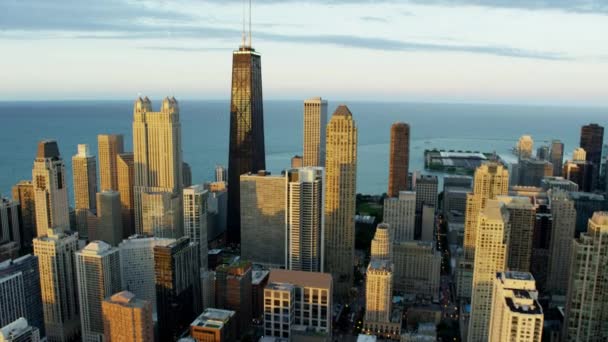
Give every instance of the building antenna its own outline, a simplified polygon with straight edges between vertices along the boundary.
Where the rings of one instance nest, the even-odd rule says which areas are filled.
[[[249,48],[253,47],[252,46],[252,12],[251,14],[252,6],[252,0],[249,0]]]
[[[245,47],[246,45],[246,8],[245,1],[247,0],[243,0],[242,13],[242,46]]]

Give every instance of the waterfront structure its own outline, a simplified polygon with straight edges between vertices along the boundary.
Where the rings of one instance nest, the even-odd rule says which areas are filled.
[[[562,190],[552,190],[550,196],[550,201],[552,216],[551,236],[549,254],[549,265],[547,273],[548,277],[547,282],[547,290],[554,294],[565,295],[568,284],[568,272],[572,250],[572,242],[575,236],[576,226],[576,211],[574,202],[570,197],[568,193]]]
[[[528,197],[518,197],[500,196],[496,198],[504,204],[509,216],[509,243],[507,249],[507,269],[522,272],[529,272],[532,259],[533,236],[535,229],[537,214],[536,209]]]
[[[90,243],[81,250],[75,253],[75,258],[78,287],[81,324],[82,342],[95,342],[105,340],[104,335],[104,321],[102,311],[102,303],[105,298],[121,290],[121,279],[119,250],[102,241],[95,241]]]
[[[476,244],[473,273],[471,312],[468,331],[468,342],[486,341],[488,335],[492,304],[493,281],[497,272],[505,271],[509,235],[508,234],[508,212],[502,203],[496,200],[489,200],[486,206],[479,214],[477,225]]]
[[[183,177],[182,168],[181,127],[178,101],[173,97],[163,99],[159,112],[153,112],[151,102],[147,97],[135,100],[134,109],[133,134],[134,164],[135,168],[134,179],[134,192],[136,232],[140,235],[144,233],[176,238],[182,236],[181,202]]]
[[[390,149],[389,160],[389,169],[388,192],[388,197],[398,197],[401,191],[407,191],[409,167],[409,154],[410,128],[408,124],[400,122],[396,122],[391,127]]]
[[[390,238],[390,227],[387,223],[382,223],[377,226],[376,231],[374,237],[371,242],[371,247],[370,258],[377,260],[385,260],[392,261],[393,255],[392,251],[393,247],[392,242]]]
[[[216,270],[215,295],[215,301],[216,307],[235,311],[237,320],[237,336],[241,336],[250,328],[252,317],[252,266],[250,262],[242,261],[238,261],[229,265],[221,265]]]
[[[599,180],[604,134],[604,127],[594,123],[592,123],[581,127],[580,143],[580,147],[586,151],[586,161],[593,165],[594,169],[591,181],[592,186],[592,190],[598,189],[597,188]]]
[[[32,173],[32,177],[34,185],[36,216],[36,226],[37,232],[36,236],[40,237],[45,235],[50,228],[58,231],[68,231],[70,227],[69,212],[65,166],[63,160],[60,155],[58,146],[56,141],[52,140],[44,140],[39,143],[36,157]]]
[[[3,325],[0,329],[0,342],[40,342],[41,338],[39,329],[33,326],[29,325],[28,321],[22,317],[7,325]]]
[[[246,174],[240,176],[240,190],[241,234],[242,238],[241,245],[241,256],[245,260],[273,267],[284,267],[286,258],[286,233],[285,229],[286,195],[286,176],[272,176],[269,172],[260,171],[256,174]]]
[[[75,210],[76,218],[76,229],[82,238],[88,237],[88,233],[87,218],[89,211],[96,211],[97,177],[97,167],[95,157],[89,153],[88,145],[84,144],[79,144],[77,154],[72,157],[72,166]]]
[[[524,159],[531,158],[533,149],[534,142],[531,136],[527,135],[522,135],[519,140],[516,148],[518,156],[520,159]]]
[[[99,134],[97,138],[98,142],[99,167],[100,171],[100,191],[109,190],[119,191],[118,190],[117,156],[124,152],[124,140],[122,134]]]
[[[543,329],[544,316],[542,307],[538,301],[538,295],[534,278],[530,273],[522,272],[507,271],[497,273],[493,282],[493,292],[492,296],[493,300],[489,329],[488,341],[541,342]]]
[[[295,312],[296,308],[295,303],[296,289],[293,285],[286,283],[281,283],[269,282],[264,291],[264,303],[265,321],[264,335],[283,339],[287,340],[291,340],[290,335],[292,325],[295,320]]]
[[[196,241],[199,245],[200,249],[199,254],[201,259],[200,262],[202,268],[206,270],[208,262],[208,251],[207,224],[208,218],[207,216],[209,192],[204,189],[203,185],[194,185],[183,189],[183,204],[184,232],[185,236],[190,237],[191,241]]]
[[[390,224],[391,241],[396,242],[414,240],[416,212],[416,193],[409,191],[400,191],[398,197],[388,197],[384,199],[383,216],[384,223]]]
[[[395,291],[411,294],[434,298],[438,296],[439,292],[441,271],[441,253],[435,249],[435,243],[427,241],[404,241],[402,242],[396,242],[393,247],[394,277],[393,285]]]
[[[190,241],[189,237],[183,237],[165,246],[157,244],[154,248],[154,255],[156,294],[158,319],[158,332],[160,341],[168,341],[177,339],[185,329],[187,329],[192,321],[201,310],[202,302],[200,288],[201,282],[200,277],[199,248],[198,243]]]
[[[318,96],[304,101],[304,107],[303,158],[303,166],[313,166],[324,167],[325,159],[326,137],[325,139],[327,120],[327,101]]]
[[[123,240],[122,209],[120,197],[120,193],[112,190],[107,190],[96,194],[97,207],[97,214],[94,216],[89,216],[89,239],[94,240],[101,240],[106,242],[113,246],[117,246]]]
[[[45,337],[45,332],[43,311],[41,294],[39,268],[38,258],[33,255],[29,254],[19,258],[5,261],[0,264],[0,326],[4,326],[21,317],[27,318],[31,324],[39,330],[42,337]]]
[[[46,335],[48,342],[77,340],[80,334],[80,324],[78,302],[78,296],[74,255],[78,250],[78,234],[67,231],[49,229],[48,234],[33,239],[34,253],[38,258],[39,264],[39,270]]]
[[[355,221],[357,157],[357,129],[350,110],[345,105],[340,105],[334,113],[327,127],[326,144],[325,231],[326,270],[332,274],[335,294],[345,298],[353,283],[353,270],[355,235]]]
[[[324,268],[324,216],[323,187],[324,169],[320,167],[306,167],[304,168],[290,170],[286,173],[287,181],[286,237],[287,241],[286,251],[287,255],[286,264],[287,269],[299,271],[323,272]]]
[[[193,321],[190,326],[190,336],[197,342],[228,342],[237,340],[236,329],[236,315],[235,311],[211,308],[207,308],[204,312]]]
[[[250,38],[248,43],[245,38],[239,49],[233,52],[230,115],[228,182],[228,231],[227,237],[229,242],[238,244],[241,240],[240,231],[241,227],[240,223],[241,217],[240,206],[242,202],[240,198],[240,176],[249,172],[255,172],[266,169],[265,154],[263,107],[262,90],[261,55],[252,48]]]
[[[135,342],[146,342],[154,340],[154,327],[152,306],[150,302],[139,298],[134,294],[128,291],[121,291],[106,298],[102,303],[104,340],[110,342],[130,341]]]
[[[134,154],[130,152],[128,153],[122,153],[117,155],[117,171],[118,191],[120,194],[122,213],[123,239],[135,234],[135,220],[134,187]]]
[[[549,156],[549,160],[553,165],[553,176],[561,176],[562,174],[563,163],[564,155],[564,144],[559,140],[552,140]]]
[[[37,230],[36,225],[35,193],[33,183],[30,181],[21,181],[12,187],[12,199],[20,204],[20,215],[21,229],[22,245],[28,248],[32,246],[32,240],[36,235]]]
[[[221,165],[216,165],[215,170],[215,182],[227,182],[227,171],[225,167]]]
[[[545,160],[531,159],[520,159],[518,171],[519,171],[518,180],[517,185],[526,186],[531,186],[536,187],[540,186],[543,178],[553,176],[553,166],[550,162]]]
[[[608,212],[595,212],[588,222],[588,230],[573,242],[569,276],[569,281],[562,336],[564,341],[604,341],[608,339],[608,312],[606,305],[608,293],[604,290],[608,284],[608,279],[606,275],[608,271],[608,257],[606,251],[608,247]]]
[[[0,197],[0,244],[12,242],[20,247],[18,248],[23,248],[25,245],[22,239],[20,219],[19,210],[20,212],[19,203],[8,198]]]
[[[122,241],[119,245],[120,258],[122,278],[122,288],[133,293],[136,297],[151,303],[153,312],[156,312],[155,266],[154,259],[154,248],[157,246],[167,246],[175,242],[175,239],[167,239],[154,237],[132,236],[130,238]]]

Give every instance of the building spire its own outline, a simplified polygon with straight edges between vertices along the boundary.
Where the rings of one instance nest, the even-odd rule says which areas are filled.
[[[251,48],[252,46],[252,15],[251,11],[252,7],[252,0],[249,0],[249,43],[248,47]]]
[[[245,47],[246,45],[246,8],[245,1],[247,0],[243,0],[242,13],[242,47]]]

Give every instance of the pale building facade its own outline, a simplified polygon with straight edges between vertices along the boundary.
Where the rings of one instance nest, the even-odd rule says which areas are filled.
[[[77,154],[72,157],[72,167],[74,194],[74,198],[77,228],[76,229],[81,237],[88,237],[87,216],[89,211],[96,209],[97,177],[97,166],[95,157],[90,152],[87,144],[79,144]]]
[[[204,189],[203,185],[194,185],[183,189],[183,202],[184,234],[189,237],[190,237],[191,241],[199,242],[201,262],[201,266],[205,269],[207,268],[208,260],[208,240],[207,236],[208,224],[207,216],[209,192]]]
[[[399,292],[420,295],[430,297],[436,297],[439,293],[441,269],[441,254],[436,250],[433,242],[425,241],[406,241],[395,243],[393,247],[394,277],[394,289]]]
[[[390,236],[390,227],[387,223],[382,223],[377,226],[376,231],[374,237],[371,242],[371,247],[370,258],[372,259],[393,261],[393,247],[392,242]]]
[[[134,294],[128,291],[122,291],[108,297],[102,302],[102,306],[104,330],[104,340],[108,342],[119,342],[123,341],[142,342],[154,341],[154,327],[152,306],[150,302],[136,297]]]
[[[384,222],[390,225],[391,235],[391,240],[396,243],[397,242],[414,240],[416,207],[416,193],[409,191],[400,191],[397,198],[386,197],[384,201],[383,216]]]
[[[135,234],[134,199],[134,160],[133,153],[123,153],[117,155],[117,169],[118,191],[120,195],[122,210],[123,230],[125,238],[134,234]]]
[[[98,148],[100,177],[100,190],[113,190],[118,191],[117,156],[124,152],[124,142],[123,135],[111,134],[100,134],[98,137]]]
[[[576,229],[576,211],[575,204],[567,192],[556,189],[551,191],[550,196],[550,200],[552,216],[552,234],[550,242],[549,254],[549,265],[547,275],[547,290],[555,294],[565,295],[568,287],[568,277],[570,264],[570,260],[572,253],[572,242],[574,238]]]
[[[303,166],[324,166],[325,160],[325,151],[326,139],[325,139],[327,120],[327,101],[322,99],[321,97],[315,97],[304,101],[304,121]]]

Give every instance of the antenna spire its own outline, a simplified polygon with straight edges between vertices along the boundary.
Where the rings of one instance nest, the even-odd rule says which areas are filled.
[[[242,13],[242,46],[245,47],[246,45],[246,8],[245,1],[247,0],[243,0]]]
[[[252,10],[252,0],[249,0],[249,46],[251,49],[252,45]]]

